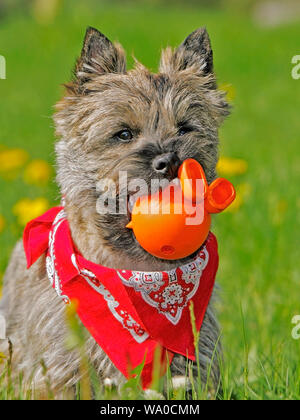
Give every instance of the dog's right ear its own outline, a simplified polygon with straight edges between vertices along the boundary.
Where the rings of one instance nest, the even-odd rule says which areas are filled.
[[[183,71],[189,69],[193,69],[193,72],[201,76],[213,75],[213,53],[209,36],[205,27],[201,28],[199,28],[189,35],[175,51],[169,48],[166,49],[162,54],[160,66],[160,71],[163,73],[171,73]]]
[[[78,92],[85,92],[84,84],[91,80],[93,76],[108,73],[126,73],[126,59],[125,54],[122,48],[119,44],[114,44],[104,35],[95,28],[89,27],[86,32],[81,55],[77,61],[74,73],[75,78],[73,88],[75,87]]]

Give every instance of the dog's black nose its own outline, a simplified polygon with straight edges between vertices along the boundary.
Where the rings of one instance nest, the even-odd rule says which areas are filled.
[[[153,163],[153,167],[156,172],[163,175],[174,177],[178,174],[177,173],[180,163],[179,159],[176,154],[172,152],[173,153],[168,153],[162,154],[154,158]]]

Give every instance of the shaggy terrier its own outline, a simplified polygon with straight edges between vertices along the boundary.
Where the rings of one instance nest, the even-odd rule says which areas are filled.
[[[175,179],[179,165],[186,159],[192,158],[201,163],[209,184],[215,179],[218,154],[218,129],[228,112],[228,106],[223,95],[217,88],[213,67],[213,54],[208,34],[202,27],[190,34],[177,49],[166,48],[162,53],[158,74],[153,74],[137,61],[133,70],[127,71],[124,51],[119,44],[114,44],[96,29],[88,28],[81,55],[76,64],[73,80],[67,84],[65,97],[57,104],[54,118],[58,140],[56,144],[57,180],[64,202],[65,210],[73,241],[81,255],[92,262],[117,269],[152,271],[163,271],[173,269],[191,261],[194,255],[180,260],[163,260],[150,255],[135,240],[132,230],[126,228],[129,214],[101,214],[97,213],[98,182],[109,176],[118,185],[118,173],[125,170],[129,181],[142,176],[148,184],[154,178]],[[45,385],[45,379],[40,361],[47,367],[48,377],[57,396],[66,388],[72,389],[80,379],[80,354],[75,350],[70,351],[65,345],[68,334],[65,313],[65,306],[49,284],[45,264],[45,256],[41,257],[27,270],[23,246],[19,241],[14,250],[4,278],[3,298],[0,305],[1,315],[6,321],[6,336],[11,341],[12,355],[12,372],[17,375],[23,371],[24,379],[34,384],[34,388],[42,390]],[[219,330],[211,300],[202,323],[198,348],[202,383],[206,384],[209,369],[210,380],[215,389],[219,386],[221,351],[219,340]],[[90,334],[86,336],[86,354],[102,382],[106,377],[119,384],[126,380]],[[186,358],[176,354],[171,365],[172,376],[186,375]],[[0,349],[4,350],[7,340],[0,340]]]

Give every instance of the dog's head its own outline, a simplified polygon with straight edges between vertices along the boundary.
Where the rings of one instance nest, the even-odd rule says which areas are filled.
[[[115,183],[118,196],[120,170],[127,175],[127,181],[142,177],[148,185],[152,179],[168,178],[172,179],[176,176],[179,165],[187,158],[193,158],[200,162],[203,167],[209,183],[215,178],[215,169],[217,160],[218,130],[221,122],[228,113],[228,106],[222,94],[217,90],[213,69],[213,55],[208,34],[205,29],[197,29],[174,51],[170,48],[163,51],[158,74],[153,74],[137,62],[133,70],[127,71],[125,55],[120,45],[113,44],[103,34],[90,27],[86,34],[81,55],[76,64],[73,81],[67,85],[67,95],[58,103],[55,117],[56,131],[60,139],[56,146],[58,166],[58,180],[62,194],[79,210],[90,209],[84,213],[92,217],[95,229],[111,250],[121,250],[134,258],[147,258],[147,254],[136,241],[132,232],[125,227],[128,222],[128,214],[101,214],[96,210],[100,192],[97,186],[102,179],[109,178]]]

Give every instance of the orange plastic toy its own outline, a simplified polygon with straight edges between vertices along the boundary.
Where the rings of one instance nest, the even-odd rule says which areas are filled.
[[[203,168],[195,159],[187,159],[181,165],[178,172],[178,179],[169,184],[164,190],[151,195],[138,197],[132,210],[132,217],[127,227],[132,229],[139,244],[149,253],[157,257],[170,260],[184,258],[199,249],[206,239],[210,229],[211,221],[210,213],[219,213],[229,206],[235,198],[235,189],[229,181],[223,178],[218,178],[208,185]]]

